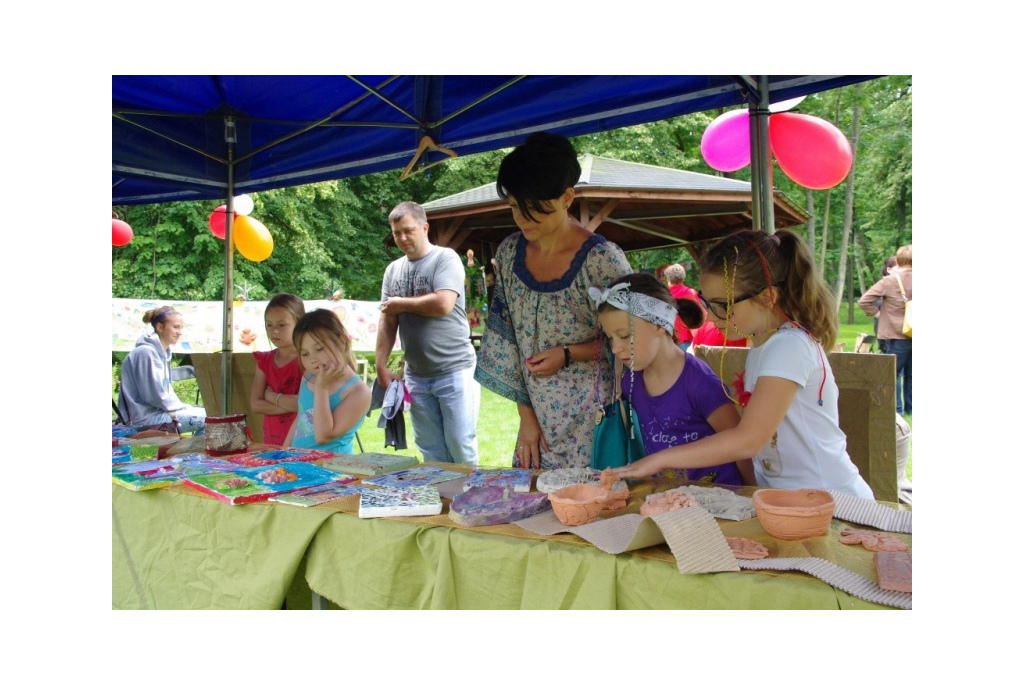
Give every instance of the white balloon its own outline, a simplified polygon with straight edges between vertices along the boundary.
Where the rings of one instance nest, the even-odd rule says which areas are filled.
[[[807,96],[800,96],[800,97],[769,104],[769,111],[772,113],[782,112],[790,110],[800,104]]]
[[[237,215],[248,216],[254,208],[254,203],[252,199],[249,195],[242,195],[234,198],[234,210]]]

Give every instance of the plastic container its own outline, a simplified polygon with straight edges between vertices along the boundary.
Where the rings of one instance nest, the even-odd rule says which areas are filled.
[[[207,416],[205,433],[206,439],[206,452],[212,456],[218,456],[238,454],[246,451],[249,443],[247,436],[246,414],[235,414],[234,415],[220,416],[215,417]]]

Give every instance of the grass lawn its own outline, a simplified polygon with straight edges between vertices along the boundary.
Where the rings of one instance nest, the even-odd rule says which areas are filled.
[[[480,412],[478,420],[478,432],[480,464],[486,467],[510,467],[519,425],[518,413],[515,404],[482,387]],[[364,422],[358,432],[365,452],[395,452],[393,448],[384,448],[384,429],[376,427],[380,411],[375,411]],[[399,452],[403,454],[412,454],[422,461],[422,454],[414,445],[411,421],[406,414],[407,438],[409,449]]]
[[[483,467],[510,467],[519,423],[518,414],[514,404],[482,388],[478,431],[480,462]],[[872,320],[857,309],[852,324],[846,324],[847,310],[845,303],[840,310],[840,328],[838,342],[845,343],[845,351],[853,351],[858,333],[873,333]],[[376,452],[394,452],[392,448],[384,449],[384,429],[376,427],[380,411],[376,411],[364,421],[359,431],[359,436],[365,451]],[[187,401],[193,401],[197,394],[197,385],[194,379],[174,382],[179,396]],[[404,454],[411,454],[422,460],[422,455],[414,444],[411,423],[406,415],[408,449],[400,452]],[[907,477],[912,480],[912,452],[907,468]],[[912,417],[908,416],[906,421],[912,426]]]

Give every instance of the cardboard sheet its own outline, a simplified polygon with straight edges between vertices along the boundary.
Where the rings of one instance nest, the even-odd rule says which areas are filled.
[[[579,526],[568,526],[560,522],[551,510],[514,523],[536,534],[551,535],[563,532],[570,532],[586,540],[603,551],[614,554],[667,543],[675,558],[680,572],[684,574],[739,570],[736,560],[714,518],[703,508],[691,507],[646,517],[636,514],[625,514]]]

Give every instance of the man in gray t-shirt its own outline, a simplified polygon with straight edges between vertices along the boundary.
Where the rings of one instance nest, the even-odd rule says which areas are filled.
[[[474,379],[476,356],[470,340],[470,330],[465,310],[465,270],[457,254],[452,249],[431,245],[428,236],[429,227],[423,207],[413,202],[402,202],[389,215],[393,239],[405,255],[387,266],[383,279],[381,297],[381,313],[376,344],[377,383],[384,389],[397,377],[386,366],[397,337],[400,337],[405,361],[405,382],[411,396],[410,411],[415,442],[425,461],[440,461],[478,465],[476,428],[480,398],[480,386]]]

